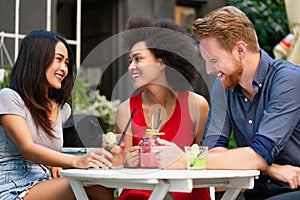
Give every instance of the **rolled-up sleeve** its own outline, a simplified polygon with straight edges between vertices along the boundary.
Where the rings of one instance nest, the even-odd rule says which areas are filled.
[[[278,68],[270,78],[269,85],[267,89],[270,92],[264,93],[268,95],[264,97],[266,104],[263,115],[259,124],[258,130],[250,147],[259,154],[270,164],[272,164],[281,151],[285,148],[288,140],[290,140],[291,136],[295,131],[297,124],[299,127],[300,113],[300,71],[295,67],[283,67]]]

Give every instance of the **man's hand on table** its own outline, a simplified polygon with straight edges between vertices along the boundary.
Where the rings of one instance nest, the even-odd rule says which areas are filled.
[[[288,184],[291,189],[294,189],[300,186],[300,168],[295,166],[287,165],[283,165],[273,164],[267,168],[263,173],[264,175],[268,175],[269,176],[275,180],[284,182]]]

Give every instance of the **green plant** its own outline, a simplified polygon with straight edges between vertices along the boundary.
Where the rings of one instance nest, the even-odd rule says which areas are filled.
[[[289,30],[287,17],[285,7],[284,0],[228,0],[228,4],[236,7],[242,10],[248,17],[254,25],[255,29],[257,33],[260,46],[272,56],[274,57],[273,53],[273,49],[285,36],[289,34]]]
[[[73,113],[76,114],[90,114],[98,116],[101,120],[101,125],[102,129],[106,132],[112,131],[113,133],[115,130],[115,119],[117,108],[120,103],[120,100],[116,100],[110,101],[104,95],[100,95],[100,92],[97,90],[91,90],[89,84],[86,83],[83,78],[79,78],[76,80],[75,87],[75,96],[72,101],[72,105]]]
[[[75,87],[75,96],[72,100],[72,104],[78,105],[76,104],[81,104],[86,107],[89,106],[90,102],[90,101],[87,95],[88,92],[90,87],[88,83],[86,83],[86,81],[83,77],[79,76],[76,79],[74,87]]]
[[[12,70],[12,66],[0,66],[0,69],[4,69],[5,71],[5,73],[4,78],[2,82],[0,82],[0,89],[4,88],[9,87],[10,79],[11,72]]]
[[[229,149],[237,148],[237,145],[235,140],[233,130],[230,135],[230,138],[228,146]]]

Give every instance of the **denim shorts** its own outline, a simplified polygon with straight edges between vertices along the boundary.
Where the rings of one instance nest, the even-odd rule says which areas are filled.
[[[22,195],[26,194],[29,188],[36,184],[36,183],[51,179],[51,174],[49,169],[45,166],[27,161],[19,160],[15,160],[11,161],[0,163],[0,200],[11,200],[22,199]]]

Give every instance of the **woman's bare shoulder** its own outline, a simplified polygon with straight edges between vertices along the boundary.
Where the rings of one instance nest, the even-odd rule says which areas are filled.
[[[123,112],[127,110],[129,110],[130,103],[129,105],[130,99],[128,99],[120,103],[117,110],[119,111],[117,112]]]
[[[191,92],[190,90],[189,95],[189,103],[192,104],[197,105],[201,107],[209,107],[208,102],[203,96],[194,92]]]

